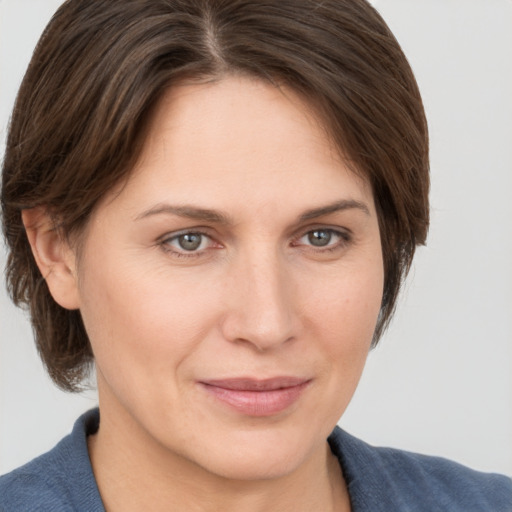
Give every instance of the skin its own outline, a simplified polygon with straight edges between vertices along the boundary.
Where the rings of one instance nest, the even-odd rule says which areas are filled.
[[[53,231],[41,211],[24,211],[24,219],[36,258],[55,299],[66,308],[80,308],[95,356],[101,415],[100,431],[89,439],[91,462],[107,510],[191,510],[255,511],[350,510],[348,493],[337,461],[325,441],[353,396],[367,357],[382,298],[383,266],[377,217],[370,187],[346,167],[308,106],[290,90],[241,77],[228,77],[212,83],[182,85],[169,90],[157,108],[141,158],[124,186],[108,192],[97,207],[85,231],[80,256]],[[202,383],[206,380],[239,377],[263,379],[290,375],[308,381],[295,401],[283,410],[266,416],[244,414],[211,395]],[[193,234],[185,251],[183,233]]]

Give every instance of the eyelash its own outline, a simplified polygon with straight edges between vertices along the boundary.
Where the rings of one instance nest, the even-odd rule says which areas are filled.
[[[333,244],[329,239],[328,245],[315,247],[313,244],[303,244],[307,247],[317,253],[331,253],[344,248],[348,246],[352,240],[352,236],[349,232],[337,229],[322,227],[317,227],[302,233],[299,237],[294,238],[292,245],[296,247],[302,245],[298,241],[316,232],[324,232],[339,239]],[[197,258],[202,256],[207,249],[188,251],[184,249],[179,250],[171,247],[171,242],[176,241],[181,237],[187,235],[198,235],[206,238],[219,246],[214,248],[222,248],[221,244],[219,244],[206,232],[199,229],[193,229],[167,235],[159,241],[159,245],[166,253],[170,253],[173,257],[182,258]]]
[[[337,229],[322,227],[318,227],[309,230],[302,235],[296,240],[300,240],[316,232],[323,232],[328,233],[331,238],[333,236],[339,238],[335,243],[331,243],[331,240],[328,241],[328,245],[322,246],[307,245],[307,247],[319,253],[333,252],[344,248],[348,246],[352,240],[352,236],[349,232]]]
[[[195,258],[199,257],[203,254],[204,250],[196,251],[187,251],[184,249],[179,250],[170,247],[171,242],[178,240],[181,237],[187,235],[197,235],[212,240],[214,239],[207,233],[199,229],[194,229],[192,230],[187,230],[180,232],[169,235],[171,236],[166,235],[159,243],[159,244],[166,253],[171,253],[173,257],[184,258]]]

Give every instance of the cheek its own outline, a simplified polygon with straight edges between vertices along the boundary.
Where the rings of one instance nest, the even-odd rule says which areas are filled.
[[[322,428],[330,429],[344,413],[354,394],[366,362],[380,308],[382,293],[382,271],[378,265],[372,265],[364,272],[354,266],[350,268],[339,266],[331,272],[329,278],[319,276],[305,283],[301,294],[302,321],[307,337],[301,348],[308,356],[308,360],[317,362],[319,391],[311,415],[315,417]]]
[[[97,362],[100,366],[110,364],[118,367],[129,362],[131,371],[137,366],[149,372],[164,361],[169,361],[170,356],[176,365],[195,348],[208,330],[216,314],[213,306],[219,302],[212,297],[214,288],[197,278],[171,276],[166,268],[148,271],[148,266],[137,264],[136,260],[103,257],[98,253],[87,261],[83,271],[83,284],[80,289],[81,299],[81,311]]]
[[[321,279],[317,277],[311,285],[307,287],[307,298],[303,308],[306,312],[310,322],[315,325],[324,332],[326,339],[332,340],[334,350],[360,350],[371,343],[382,300],[383,280],[383,274],[382,267],[377,259],[376,265],[370,265],[363,270],[350,266],[332,273],[329,278],[325,277]]]

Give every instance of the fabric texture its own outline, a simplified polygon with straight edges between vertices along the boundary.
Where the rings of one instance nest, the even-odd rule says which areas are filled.
[[[336,427],[328,440],[332,451],[338,458],[348,486],[353,512],[512,512],[512,479],[501,475],[477,472],[445,459],[420,455],[393,449],[373,447],[357,439]],[[71,434],[66,437],[52,450],[18,469],[0,478],[0,512],[105,512],[93,474],[87,449],[87,436],[96,432],[99,425],[99,411],[95,408],[78,419]]]

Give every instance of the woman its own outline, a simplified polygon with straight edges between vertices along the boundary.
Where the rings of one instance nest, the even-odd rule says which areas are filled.
[[[116,1],[101,3],[71,0],[62,6],[41,39],[18,96],[4,160],[2,195],[4,228],[10,252],[7,278],[14,301],[29,304],[39,351],[53,380],[64,389],[77,390],[93,363],[97,373],[100,408],[79,419],[72,434],[52,451],[0,480],[3,509],[94,510],[507,510],[511,503],[512,483],[504,477],[479,474],[446,461],[370,447],[335,428],[355,390],[370,346],[376,344],[391,317],[400,285],[410,265],[416,245],[424,243],[428,224],[428,150],[426,122],[414,77],[396,41],[378,15],[366,2]]]

